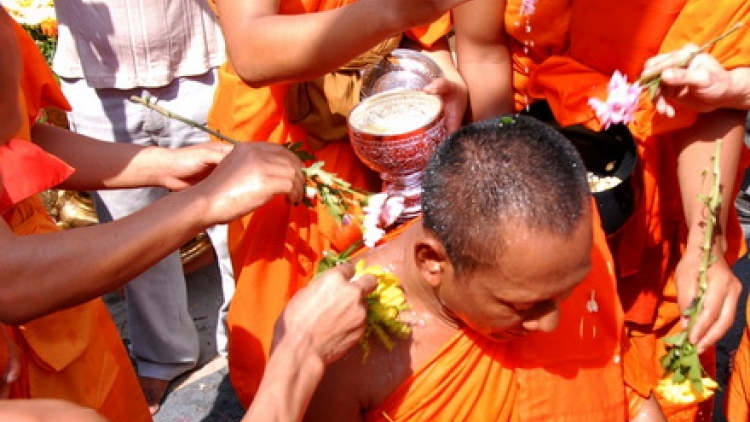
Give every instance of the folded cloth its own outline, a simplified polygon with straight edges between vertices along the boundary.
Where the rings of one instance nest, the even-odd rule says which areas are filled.
[[[13,139],[4,145],[0,145],[0,213],[4,213],[11,207],[27,198],[57,185],[72,175],[75,170],[60,159],[46,152],[33,143],[19,139]]]

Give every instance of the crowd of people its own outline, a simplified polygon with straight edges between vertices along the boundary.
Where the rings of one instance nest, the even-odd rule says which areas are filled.
[[[519,0],[289,0],[154,2],[143,3],[56,0],[61,36],[53,74],[22,27],[0,10],[0,140],[0,265],[3,269],[0,314],[6,347],[0,353],[5,370],[0,416],[22,420],[148,421],[156,413],[171,380],[195,366],[198,351],[177,249],[202,230],[210,232],[222,272],[226,325],[217,334],[235,392],[248,411],[243,420],[492,421],[746,421],[750,414],[750,334],[745,326],[733,360],[715,357],[715,346],[741,313],[750,312],[739,299],[743,287],[731,267],[747,250],[733,203],[749,160],[743,131],[750,102],[750,51],[745,26],[750,4],[739,0],[673,0],[652,5],[596,0],[554,2]],[[327,251],[344,252],[363,236],[357,224],[339,226],[321,203],[302,207],[306,182],[301,159],[285,146],[295,144],[358,189],[380,191],[380,177],[359,160],[347,138],[346,115],[359,100],[360,72],[397,48],[410,48],[428,55],[444,73],[423,90],[442,97],[449,134],[431,157],[422,180],[422,214],[391,229],[376,248],[360,250],[352,259],[386,267],[400,282],[410,308],[399,316],[411,333],[388,349],[373,341],[367,352],[356,346],[365,331],[366,297],[377,285],[375,276],[354,274],[353,264],[343,264],[316,276],[316,267]],[[606,99],[612,75],[619,72],[631,83],[645,76],[660,78],[652,97],[643,91],[627,128],[636,142],[638,194],[634,212],[617,232],[605,233],[580,154],[557,129],[523,112],[545,102],[557,124],[599,133],[608,125],[590,104],[592,98]],[[709,375],[732,368],[719,406],[710,399],[678,404],[657,393],[666,338],[686,328],[684,313],[695,299],[704,253],[712,254],[702,309],[688,335]],[[49,187],[96,192],[101,224],[59,232],[37,196]],[[127,102],[131,95],[156,97],[164,105],[240,142],[234,146]],[[132,364],[100,296],[125,285],[133,343]],[[709,249],[704,247],[707,218],[701,176],[718,158],[722,204]],[[69,111],[71,131],[37,122],[39,111],[50,105]],[[717,42],[712,41],[735,26],[741,29]]]

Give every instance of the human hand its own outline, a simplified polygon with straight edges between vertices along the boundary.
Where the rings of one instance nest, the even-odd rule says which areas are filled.
[[[732,76],[712,55],[705,53],[699,53],[688,63],[687,67],[679,66],[700,48],[690,43],[681,49],[668,53],[658,55],[647,60],[642,75],[650,75],[661,74],[661,82],[654,100],[658,112],[671,117],[676,113],[673,104],[681,105],[699,112],[709,112],[723,107],[725,103],[730,101],[732,94]]]
[[[689,335],[689,341],[697,346],[698,353],[702,353],[720,339],[729,328],[734,320],[738,300],[741,290],[741,284],[723,257],[722,253],[715,251],[714,255],[716,259],[709,268],[707,274],[707,287],[704,297],[703,308]],[[675,275],[678,292],[678,302],[681,312],[685,311],[690,305],[698,290],[698,277],[701,259],[699,254],[686,254],[677,265]],[[687,318],[682,322],[687,325]]]
[[[277,195],[284,195],[289,203],[300,203],[304,194],[305,178],[302,172],[300,159],[286,147],[264,142],[245,142],[234,146],[208,177],[190,190],[199,197],[206,198],[208,210],[204,217],[210,225],[225,223],[245,215],[266,203]]]
[[[179,148],[159,148],[160,153],[164,155],[162,161],[166,164],[162,167],[165,172],[162,183],[164,187],[175,191],[184,189],[202,180],[210,174],[216,166],[232,149],[232,145],[224,142],[206,142],[198,145]]]
[[[363,337],[366,319],[366,305],[363,299],[376,288],[378,282],[373,275],[365,275],[353,280],[354,268],[350,263],[344,263],[328,270],[319,275],[293,297],[277,321],[275,329],[274,344],[279,344],[284,340],[291,340],[291,344],[302,344],[310,348],[310,352],[316,355],[327,365],[342,356]]]
[[[458,129],[461,125],[466,108],[468,99],[466,87],[460,84],[442,77],[434,80],[422,89],[427,93],[440,96],[444,105],[446,124],[449,134]]]

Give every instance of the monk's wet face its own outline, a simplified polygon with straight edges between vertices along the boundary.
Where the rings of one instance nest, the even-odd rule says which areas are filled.
[[[23,115],[19,107],[19,89],[21,70],[21,57],[13,25],[12,19],[2,7],[0,7],[0,145],[6,143],[21,130]]]
[[[559,316],[559,305],[586,276],[591,268],[590,258],[593,239],[591,216],[582,219],[574,233],[567,237],[531,230],[522,225],[505,224],[503,235],[506,243],[494,266],[480,268],[463,275],[461,279],[445,280],[438,290],[439,297],[449,314],[482,335],[497,341],[507,341],[536,330],[549,332],[557,327]]]

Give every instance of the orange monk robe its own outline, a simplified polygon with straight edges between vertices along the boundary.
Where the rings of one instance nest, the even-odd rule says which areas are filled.
[[[750,418],[750,327],[746,326],[739,346],[733,359],[731,376],[725,397],[727,401],[725,406],[726,412],[726,420],[730,422],[747,422]],[[750,305],[746,310],[746,314],[750,314]]]
[[[458,332],[455,337],[407,379],[382,403],[364,416],[367,422],[452,421],[575,422],[615,422],[628,420],[622,364],[623,315],[616,293],[614,268],[603,230],[597,225],[594,232],[594,247],[592,251],[592,271],[561,305],[561,317],[557,329],[550,333],[533,333],[511,342],[494,342],[465,330]]]
[[[229,334],[229,366],[232,383],[242,403],[248,406],[258,387],[269,352],[275,321],[290,298],[311,279],[324,251],[342,252],[362,235],[352,224],[347,231],[339,228],[321,205],[312,210],[301,206],[291,207],[280,197],[251,214],[229,225],[229,245],[237,286],[228,316]],[[331,142],[315,152],[308,142],[303,129],[288,122],[283,107],[284,97],[290,85],[282,84],[259,88],[252,88],[243,82],[228,63],[220,67],[218,87],[208,121],[210,126],[235,139],[268,142],[280,144],[301,142],[304,149],[313,152],[317,160],[325,162],[325,169],[340,176],[356,187],[373,192],[380,191],[380,178],[357,159],[348,141]],[[280,1],[280,14],[312,13],[342,6],[354,0],[301,0],[303,1]],[[409,36],[428,46],[448,32],[450,22],[448,16],[431,26],[410,31]]]
[[[98,299],[42,317],[23,325],[7,328],[20,349],[21,373],[20,379],[12,385],[11,398],[52,398],[66,400],[94,409],[113,422],[139,422],[152,420],[136,376],[117,330],[104,303]],[[17,26],[18,37],[22,52],[24,68],[20,104],[27,112],[29,119],[16,138],[29,141],[29,126],[33,123],[42,107],[54,106],[67,110],[69,106],[58,89],[54,78],[32,40]],[[27,235],[58,231],[38,196],[32,195],[12,205],[1,214],[16,235]],[[28,177],[39,181],[38,188],[68,171],[67,166],[51,167],[54,174],[50,177],[28,173]],[[25,157],[32,159],[44,159],[52,166],[60,165],[54,157],[41,158],[39,150]],[[5,175],[6,165],[0,161],[0,169]],[[55,294],[52,292],[40,292],[40,294]],[[31,165],[30,169],[43,170]]]
[[[518,15],[520,1],[512,0],[507,7],[506,26],[511,37],[517,108],[521,108],[534,99],[546,98],[558,120],[564,125],[581,123],[597,131],[601,126],[588,102],[589,98],[606,98],[608,81],[616,69],[633,81],[638,77],[646,59],[661,52],[672,51],[690,42],[700,45],[723,32],[737,22],[747,21],[750,3],[740,0],[726,0],[718,3],[693,0],[673,0],[645,3],[592,0],[574,0],[567,2],[538,2],[534,15],[529,18],[530,32],[525,32],[524,18]],[[676,117],[668,118],[658,114],[650,101],[643,95],[634,121],[629,127],[637,139],[640,164],[637,177],[641,180],[639,202],[635,214],[618,234],[611,238],[617,264],[619,293],[630,329],[630,343],[625,358],[629,384],[643,396],[647,396],[663,374],[657,360],[664,352],[663,345],[656,339],[680,328],[673,273],[685,244],[686,230],[676,174],[677,156],[670,143],[673,130],[689,127],[696,119],[696,112],[679,109]],[[708,51],[728,68],[746,65],[750,59],[750,48],[741,34],[735,34]],[[726,230],[728,245],[726,258],[730,266],[741,254],[745,245],[735,210],[732,206]],[[748,161],[746,155],[739,167],[744,169]],[[711,368],[710,362],[704,362],[705,368]],[[735,189],[740,186],[738,173]],[[669,417],[675,422],[680,417]]]

